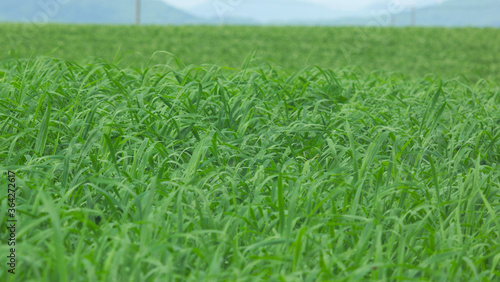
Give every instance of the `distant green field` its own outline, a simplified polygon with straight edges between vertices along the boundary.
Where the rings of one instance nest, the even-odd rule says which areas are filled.
[[[123,56],[120,66],[130,66],[139,68],[145,66],[151,57],[153,64],[164,63],[170,58],[166,55],[157,54],[153,57],[156,51],[167,51],[176,55],[187,64],[197,65],[214,63],[223,66],[239,68],[246,57],[255,52],[257,58],[268,59],[287,69],[298,70],[307,65],[318,65],[325,68],[358,68],[368,72],[384,70],[403,74],[415,78],[433,74],[446,78],[457,78],[475,80],[486,78],[500,80],[500,30],[471,28],[459,29],[427,28],[388,28],[384,29],[360,27],[353,28],[315,27],[244,27],[222,26],[218,27],[204,26],[163,27],[149,26],[84,26],[50,25],[45,26],[0,24],[0,60],[10,58],[10,51],[21,57],[52,54],[51,56],[78,62],[85,62],[88,57],[97,57],[113,62],[118,49]]]

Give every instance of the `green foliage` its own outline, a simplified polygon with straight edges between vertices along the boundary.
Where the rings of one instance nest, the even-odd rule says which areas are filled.
[[[494,281],[500,274],[500,201],[499,84],[486,79],[474,84],[431,76],[417,80],[385,73],[371,74],[311,67],[290,73],[248,58],[243,69],[228,72],[216,66],[157,65],[137,70],[97,61],[82,65],[49,57],[31,60],[7,60],[0,63],[0,171],[15,170],[18,180],[18,281],[247,281],[272,280],[293,281],[430,280]],[[0,202],[2,214],[6,209],[7,197],[3,193]],[[2,282],[9,278],[4,266],[0,271]],[[0,245],[0,253],[7,253],[7,245]]]

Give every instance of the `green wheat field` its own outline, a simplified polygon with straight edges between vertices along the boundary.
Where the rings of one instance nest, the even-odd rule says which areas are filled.
[[[201,26],[163,27],[35,25],[0,24],[0,157],[1,281],[481,281],[500,281],[500,33],[499,29],[268,27],[215,27]],[[16,275],[8,273],[8,209],[15,203]],[[7,196],[8,171],[15,172],[16,200]]]

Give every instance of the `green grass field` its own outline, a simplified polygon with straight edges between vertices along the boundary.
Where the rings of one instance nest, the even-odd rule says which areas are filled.
[[[97,57],[112,63],[122,62],[118,66],[140,68],[146,66],[148,61],[152,58],[152,64],[165,64],[170,57],[156,51],[167,51],[176,55],[187,65],[214,64],[236,68],[240,68],[246,57],[255,52],[256,57],[264,59],[284,68],[297,71],[308,65],[317,65],[323,68],[347,68],[369,72],[382,70],[399,73],[418,79],[425,75],[436,74],[445,79],[460,78],[475,81],[484,78],[500,80],[500,30],[471,28],[455,29],[433,28],[388,28],[382,29],[374,27],[339,28],[323,27],[239,27],[223,26],[219,27],[201,26],[161,27],[147,26],[143,27],[131,26],[86,26],[46,25],[36,26],[13,24],[2,24],[0,38],[0,60],[12,58],[11,52],[16,56],[24,57],[47,55],[80,63],[88,62],[90,57]]]
[[[276,34],[277,28],[167,27],[94,27],[48,26],[43,28],[31,45],[13,36],[23,28],[18,25],[4,25],[8,33],[0,35],[1,46],[19,46],[14,55],[4,52],[0,67],[0,151],[2,230],[6,230],[9,205],[15,202],[17,274],[11,275],[4,263],[11,247],[7,246],[8,232],[2,232],[0,280],[9,281],[498,281],[500,274],[500,91],[497,54],[500,38],[488,39],[499,30],[465,29],[385,29],[373,40],[381,42],[347,60],[333,44],[321,41],[348,37],[353,28],[290,28]],[[8,170],[16,172],[16,200],[7,198]],[[157,54],[148,67],[147,61],[155,51],[170,51],[184,60],[185,66],[165,53]],[[143,55],[125,54],[121,60],[113,58],[121,44],[121,52],[136,51]],[[317,41],[300,40],[286,43],[288,38],[315,37]],[[412,54],[424,46],[433,46],[426,54]],[[421,36],[416,45],[401,39]],[[468,43],[457,44],[452,40],[469,36]],[[247,55],[258,44],[255,58]],[[26,59],[30,54],[49,56]],[[206,46],[211,34],[216,42]],[[396,40],[393,47],[382,42]],[[104,34],[115,34],[104,42]],[[256,44],[248,39],[257,35]]]

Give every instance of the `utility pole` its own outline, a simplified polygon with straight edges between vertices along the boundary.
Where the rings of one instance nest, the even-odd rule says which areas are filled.
[[[141,7],[141,0],[136,0],[135,15],[135,23],[136,25],[140,25]]]
[[[416,22],[416,10],[415,5],[412,5],[411,10],[411,26],[415,26]]]

